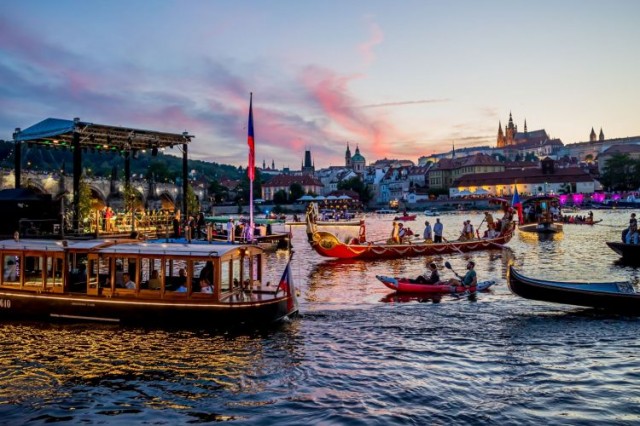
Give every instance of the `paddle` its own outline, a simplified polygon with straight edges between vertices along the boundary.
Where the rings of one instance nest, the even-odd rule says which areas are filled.
[[[447,260],[445,263],[445,267],[450,270],[460,279],[462,279],[462,277],[454,270],[453,269],[451,265]]]
[[[442,239],[445,243],[449,245],[461,254],[463,254],[463,252],[458,248],[446,239],[443,236]]]

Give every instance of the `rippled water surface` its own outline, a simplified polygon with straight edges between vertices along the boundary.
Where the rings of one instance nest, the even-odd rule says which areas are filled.
[[[383,261],[338,261],[318,257],[307,245],[303,227],[294,228],[294,275],[299,291],[302,316],[276,328],[238,334],[209,332],[205,330],[167,330],[85,324],[57,324],[18,322],[0,322],[0,424],[78,423],[97,424],[121,423],[185,424],[227,421],[246,424],[640,424],[639,318],[599,314],[587,309],[523,300],[509,293],[504,275],[510,261],[526,274],[561,280],[638,280],[639,268],[622,265],[604,241],[619,240],[620,230],[628,221],[629,212],[594,212],[604,221],[594,226],[566,225],[564,234],[545,240],[517,232],[508,249],[434,257],[444,278],[453,275],[442,266],[446,260],[461,273],[468,258],[476,261],[479,279],[495,279],[498,283],[491,293],[479,295],[476,299],[445,297],[439,302],[393,297],[374,275],[414,276],[423,271],[424,258]],[[467,217],[477,225],[483,217],[478,213],[444,215],[445,236],[452,240]],[[367,218],[369,239],[386,238],[391,229],[391,218]],[[270,255],[268,266],[273,281],[278,279],[288,255],[281,252]],[[408,225],[421,233],[425,216]],[[335,228],[342,239],[358,230]]]

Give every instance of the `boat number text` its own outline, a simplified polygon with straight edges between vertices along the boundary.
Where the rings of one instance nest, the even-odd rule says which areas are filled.
[[[0,308],[5,309],[10,309],[11,307],[11,300],[7,299],[0,299]]]

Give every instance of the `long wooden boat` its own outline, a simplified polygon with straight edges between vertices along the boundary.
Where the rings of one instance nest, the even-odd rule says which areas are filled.
[[[509,267],[508,282],[509,287],[514,294],[527,299],[556,303],[590,307],[622,313],[633,314],[640,314],[640,294],[636,292],[632,282],[599,282],[595,283],[583,282],[561,282],[542,280],[524,276],[512,266]]]
[[[462,294],[466,292],[474,292],[483,291],[488,289],[495,284],[495,281],[491,280],[479,282],[476,286],[469,287],[461,286],[453,286],[443,282],[432,284],[423,284],[412,282],[405,278],[398,278],[376,275],[376,278],[383,283],[386,287],[399,293],[426,294]]]
[[[491,239],[481,239],[449,241],[440,243],[420,242],[394,243],[374,243],[366,242],[364,227],[364,222],[359,233],[359,238],[355,238],[350,242],[343,243],[332,233],[316,230],[311,234],[310,243],[313,249],[321,256],[345,259],[349,258],[356,259],[387,259],[417,256],[426,256],[501,248],[512,239],[514,227],[513,223],[508,224],[501,234]]]
[[[264,263],[263,252],[258,246],[212,243],[186,244],[121,240],[56,241],[51,240],[0,240],[0,317],[23,317],[41,319],[54,318],[87,321],[181,325],[210,328],[228,328],[251,324],[260,325],[280,320],[297,312],[297,303],[288,264],[281,282],[273,286],[263,282]],[[129,289],[124,285],[125,273],[130,276]]]
[[[617,253],[621,256],[623,260],[633,262],[640,263],[640,245],[621,243],[623,242],[605,242],[613,251]]]
[[[318,226],[333,227],[338,226],[342,227],[347,226],[359,226],[362,220],[358,219],[359,220],[343,220],[317,221],[316,224]],[[306,222],[298,221],[300,222],[286,222],[285,225],[290,226],[306,225]]]

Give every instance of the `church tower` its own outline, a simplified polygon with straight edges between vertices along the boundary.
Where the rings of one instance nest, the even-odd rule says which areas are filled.
[[[497,148],[503,148],[505,145],[505,139],[504,134],[502,130],[501,122],[499,122],[499,128],[497,138]]]
[[[357,145],[355,153],[351,159],[351,164],[354,171],[359,174],[363,174],[365,170],[366,163],[366,159],[360,154],[359,146]]]
[[[349,147],[349,143],[347,143],[347,146],[345,154],[345,167],[350,168],[352,167],[352,163],[351,152]]]
[[[505,130],[506,134],[505,135],[505,144],[506,146],[510,146],[515,144],[515,136],[517,132],[517,126],[515,126],[512,117],[512,113],[510,112],[508,124]]]
[[[593,127],[592,126],[591,132],[589,137],[589,141],[591,142],[595,142],[596,140],[596,134]]]
[[[602,129],[601,127],[598,140],[600,141],[604,141],[605,139],[605,137]]]
[[[304,174],[308,174],[312,175],[314,172],[314,166],[312,162],[310,150],[306,150],[305,153],[304,163],[302,165],[302,173]]]

